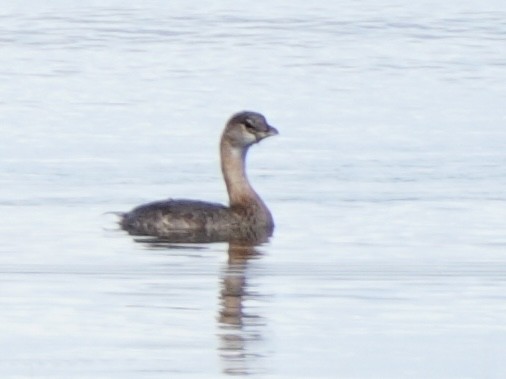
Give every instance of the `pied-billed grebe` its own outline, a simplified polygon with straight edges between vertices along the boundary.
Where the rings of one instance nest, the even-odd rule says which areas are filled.
[[[168,200],[149,203],[138,207],[127,213],[123,214],[120,223],[123,229],[134,235],[144,235],[170,239],[174,237],[179,242],[201,242],[223,240],[229,240],[246,236],[265,237],[271,236],[274,226],[273,218],[268,208],[249,183],[245,170],[245,159],[249,147],[267,137],[279,134],[277,129],[269,125],[263,115],[255,112],[243,111],[232,116],[228,122],[223,132],[220,144],[221,166],[229,197],[229,207],[219,204],[190,200]]]

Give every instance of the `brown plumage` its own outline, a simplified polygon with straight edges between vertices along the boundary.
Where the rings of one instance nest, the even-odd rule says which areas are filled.
[[[244,111],[236,114],[229,120],[222,134],[220,145],[221,166],[229,197],[229,206],[194,200],[168,200],[149,203],[138,207],[127,213],[123,214],[120,223],[123,229],[134,235],[143,235],[166,239],[177,242],[202,242],[225,241],[257,239],[264,240],[273,234],[274,223],[271,213],[260,197],[254,190],[248,180],[245,169],[245,159],[249,147],[265,138],[278,134],[277,130],[268,124],[264,116],[255,112]]]

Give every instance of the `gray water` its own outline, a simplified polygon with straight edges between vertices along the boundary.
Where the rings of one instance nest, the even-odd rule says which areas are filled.
[[[221,0],[209,4],[179,1],[135,5],[117,1],[6,4],[0,10],[0,365],[1,378],[142,378],[251,376],[265,378],[502,378],[506,377],[506,10],[504,1],[351,1],[236,2]],[[190,245],[140,243],[116,228],[114,218],[104,212],[128,210],[144,202],[167,198],[192,198],[226,203],[227,199],[219,168],[217,142],[226,119],[243,108],[262,112],[281,134],[252,148],[248,160],[250,180],[272,210],[277,226],[271,241],[260,246],[240,248],[223,243]]]

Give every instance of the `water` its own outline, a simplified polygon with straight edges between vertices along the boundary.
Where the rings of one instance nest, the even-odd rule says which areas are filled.
[[[506,50],[506,10],[503,2],[398,2],[392,0],[338,3],[297,1],[282,5],[222,1],[207,5],[179,2],[133,5],[115,1],[45,5],[3,4],[0,16],[0,238],[0,371],[2,378],[137,378],[254,376],[265,378],[323,377],[332,378],[503,378],[506,374],[506,167]],[[244,109],[261,110],[282,134],[253,148],[248,161],[251,180],[274,214],[278,228],[268,244],[243,249],[225,244],[171,246],[140,243],[114,228],[114,220],[103,212],[125,210],[144,202],[172,196],[227,202],[219,170],[217,143],[224,122],[233,112]]]

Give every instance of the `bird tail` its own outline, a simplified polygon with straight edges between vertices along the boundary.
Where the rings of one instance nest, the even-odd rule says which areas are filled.
[[[124,218],[127,213],[125,212],[111,211],[106,212],[102,213],[102,216],[107,215],[113,215],[117,217],[119,218],[116,221],[117,225],[122,225]]]

